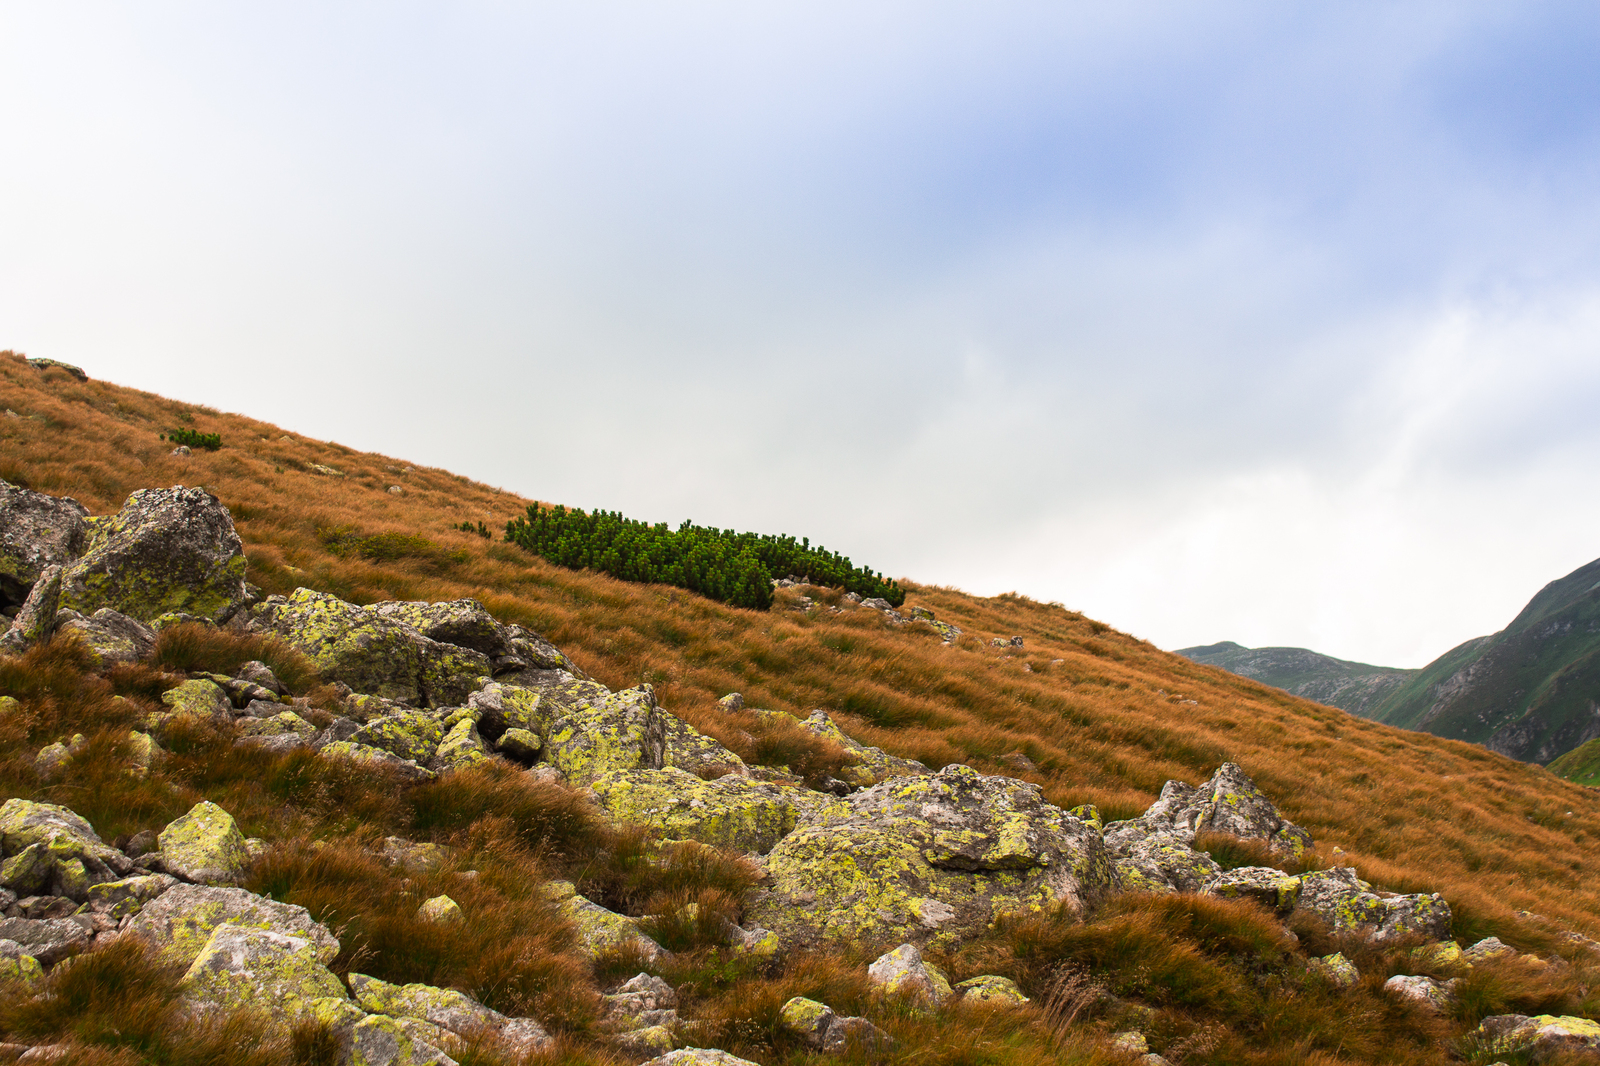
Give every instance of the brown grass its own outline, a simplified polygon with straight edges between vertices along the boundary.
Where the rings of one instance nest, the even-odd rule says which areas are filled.
[[[501,618],[537,629],[612,688],[651,682],[666,708],[741,751],[760,740],[714,704],[724,692],[740,691],[748,704],[800,715],[822,706],[861,740],[936,766],[961,761],[990,772],[1009,772],[1000,756],[1022,750],[1039,768],[1027,776],[1063,807],[1095,802],[1110,819],[1138,814],[1170,777],[1196,783],[1230,758],[1319,843],[1315,861],[1348,863],[1383,888],[1442,892],[1456,910],[1456,934],[1467,941],[1491,933],[1526,949],[1571,951],[1550,928],[1515,914],[1531,910],[1564,927],[1600,934],[1600,885],[1587,874],[1600,826],[1600,795],[1472,745],[1378,725],[1170,654],[1063,607],[1012,594],[987,599],[903,580],[910,598],[968,634],[950,648],[924,625],[889,626],[881,615],[822,594],[811,612],[736,610],[681,591],[564,570],[455,526],[482,521],[495,530],[532,501],[434,469],[290,434],[277,427],[93,380],[86,384],[0,356],[0,404],[23,417],[0,419],[0,477],[78,498],[95,513],[113,513],[134,488],[200,483],[230,506],[250,560],[250,579],[273,593],[304,585],[356,600],[475,597]],[[122,690],[135,706],[160,688],[149,667],[82,682],[54,645],[18,666],[0,663],[0,686],[24,698],[24,725],[0,724],[0,786],[87,806],[119,831],[150,827],[201,793],[235,805],[248,830],[282,841],[312,832],[361,833],[388,825],[442,837],[463,832],[511,798],[405,801],[371,791],[385,782],[301,757],[242,765],[219,738],[185,737],[167,777],[173,790],[131,814],[120,809],[138,790],[113,788],[103,803],[79,782],[42,788],[20,750],[77,730],[93,737],[108,788],[116,743],[132,712],[109,697]],[[1202,1050],[1215,1036],[1189,1005],[1255,997],[1268,1032],[1319,1031],[1336,1020],[1314,989],[1259,990],[1255,976],[1234,974],[1197,943],[1179,936],[1204,979],[1166,986],[1155,970],[1146,982],[1167,998],[1164,1039],[1192,1061],[1258,1061],[1261,1045]],[[547,805],[531,830],[513,816],[516,837],[543,861],[609,870],[589,887],[605,897],[648,904],[650,877],[628,888],[628,845],[577,846],[572,828],[582,820]],[[1307,1062],[1334,1055],[1391,1062],[1431,1029],[1374,994],[1357,1007],[1402,1036],[1331,1050],[1316,1039],[1282,1036]],[[174,459],[157,434],[178,424],[223,435],[222,450]],[[1172,939],[1171,917],[1152,912],[1117,916],[1130,943]],[[1487,991],[1480,1002],[1535,1002],[1537,994]],[[989,637],[1022,635],[1024,648],[991,648]],[[716,884],[675,887],[679,902]],[[313,473],[313,463],[339,468],[342,479]],[[330,547],[318,530],[345,530]]]

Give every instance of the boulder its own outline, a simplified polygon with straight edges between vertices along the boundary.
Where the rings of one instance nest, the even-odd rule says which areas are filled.
[[[1355,931],[1378,942],[1416,934],[1434,941],[1447,939],[1452,915],[1449,906],[1438,894],[1394,895],[1379,897],[1368,883],[1361,881],[1353,868],[1340,867],[1301,875],[1301,889],[1297,907],[1314,914],[1336,932]]]
[[[68,565],[63,575],[60,605],[88,615],[105,606],[145,622],[167,613],[179,612],[215,621],[224,621],[247,600],[244,550],[226,508],[205,490],[177,487],[134,491],[117,515],[87,520],[87,540],[82,553]]]
[[[55,497],[0,481],[0,608],[24,604],[37,581],[52,567],[63,566],[84,549],[87,509],[70,497]]]
[[[138,913],[145,905],[179,884],[176,878],[161,873],[137,876],[94,885],[87,892],[87,903],[93,912],[107,914],[117,919]]]
[[[1220,866],[1205,853],[1196,851],[1175,836],[1153,835],[1131,841],[1124,852],[1116,855],[1114,862],[1120,887],[1125,891],[1158,893],[1199,891],[1222,873]]]
[[[126,855],[102,841],[87,822],[67,808],[13,797],[0,806],[0,854],[14,856],[35,844],[43,844],[48,850],[55,869],[54,878],[70,870],[85,890],[92,884],[113,880],[131,873],[135,865]]]
[[[663,766],[677,768],[698,776],[733,773],[747,773],[747,767],[740,756],[713,738],[701,734],[687,723],[671,714],[661,714],[665,735],[663,757]]]
[[[187,881],[211,885],[238,884],[246,876],[251,860],[245,841],[234,820],[224,809],[209,801],[202,801],[184,815],[167,825],[160,833],[159,840],[163,863],[168,872]]]
[[[924,960],[920,951],[914,944],[906,943],[876,959],[868,968],[869,981],[889,994],[915,997],[932,1006],[940,1005],[953,996],[951,986],[941,971]]]
[[[1453,992],[1457,980],[1442,981],[1424,976],[1395,975],[1387,979],[1383,987],[1385,991],[1400,998],[1417,1003],[1434,1013],[1446,1014],[1454,1004]]]
[[[495,743],[496,750],[525,764],[530,763],[536,758],[542,746],[541,738],[536,734],[526,729],[517,728],[506,730]]]
[[[32,896],[45,891],[55,871],[55,860],[46,844],[39,842],[26,847],[0,864],[0,886],[10,890],[20,896]]]
[[[1309,960],[1309,967],[1334,987],[1346,989],[1355,987],[1360,982],[1360,972],[1342,953],[1336,953]]]
[[[199,954],[215,929],[224,924],[273,932],[308,940],[313,946],[316,959],[325,964],[331,962],[339,952],[339,942],[302,907],[266,899],[243,889],[180,884],[147,903],[128,926],[130,932],[143,938],[169,960],[187,967]]]
[[[470,707],[461,709],[445,721],[446,731],[429,766],[441,772],[466,769],[486,761],[489,757],[488,749],[477,727],[477,712]]]
[[[1471,945],[1462,951],[1462,959],[1469,965],[1499,957],[1513,956],[1517,954],[1516,950],[1505,944],[1496,937],[1487,937]]]
[[[427,900],[418,908],[417,915],[419,919],[435,924],[456,924],[465,921],[464,915],[459,905],[449,895],[440,895]]]
[[[611,770],[661,769],[665,751],[664,714],[658,709],[653,689],[648,684],[615,693],[593,682],[573,681],[546,688],[541,701],[551,704],[551,723],[545,738],[543,758],[575,785],[586,785]]]
[[[284,638],[286,642],[311,658],[328,679],[344,683],[359,692],[436,707],[459,705],[491,671],[488,658],[479,652],[432,640],[410,626],[373,608],[353,605],[326,594],[300,588],[285,600],[268,599],[256,609],[256,620]]]
[[[838,1056],[878,1052],[892,1047],[894,1042],[890,1036],[863,1017],[836,1017],[829,1026],[822,1047],[823,1054]]]
[[[25,599],[0,640],[0,648],[20,654],[52,633],[59,608],[61,580],[65,568],[59,564],[47,567],[28,591]]]
[[[491,682],[468,696],[467,706],[478,712],[478,724],[483,734],[491,738],[497,738],[507,731],[515,729],[530,732],[541,739],[548,730],[554,708],[554,701],[546,701],[542,692],[538,689],[517,685]]]
[[[317,944],[311,939],[268,930],[223,923],[214,928],[179,985],[188,998],[229,1011],[269,1002],[276,1011],[294,1011],[301,1003],[322,998],[343,998],[344,986],[321,960]]]
[[[14,981],[26,986],[36,985],[43,977],[43,969],[39,961],[26,950],[23,946],[12,940],[0,939],[0,981]]]
[[[817,806],[810,792],[752,781],[732,774],[709,782],[675,767],[658,770],[618,770],[600,775],[589,783],[599,804],[614,821],[655,827],[668,839],[694,839],[714,846],[735,848],[747,852],[765,853],[795,827],[799,811]]]
[[[995,975],[983,975],[960,982],[955,987],[966,1002],[998,1007],[1013,1007],[1028,1004],[1030,1000],[1012,979]]]
[[[516,1054],[526,1054],[540,1049],[549,1042],[549,1037],[534,1019],[510,1019],[458,991],[419,984],[395,985],[360,974],[350,974],[349,981],[352,994],[363,1010],[399,1019],[415,1019],[462,1037],[473,1037],[485,1033],[496,1034],[502,1046]]]
[[[1530,1016],[1512,1014],[1485,1017],[1476,1031],[1468,1035],[1476,1040],[1485,1058],[1489,1055],[1520,1056],[1526,1061],[1540,1063],[1565,1054],[1600,1053],[1600,1023],[1580,1017],[1546,1015]]]
[[[1228,871],[1220,872],[1204,883],[1204,894],[1225,898],[1246,898],[1253,899],[1282,914],[1290,913],[1297,904],[1302,884],[1301,878],[1270,867],[1243,867]]]
[[[835,1020],[836,1015],[832,1008],[821,1002],[798,996],[787,1001],[780,1010],[780,1026],[798,1037],[810,1048],[819,1051],[823,1048],[828,1030]]]
[[[349,741],[334,741],[323,745],[318,750],[320,755],[329,758],[340,758],[393,771],[403,780],[415,783],[430,780],[436,776],[433,771],[378,748]]]
[[[109,608],[102,608],[87,617],[71,612],[65,621],[60,621],[56,627],[58,635],[73,634],[88,651],[94,667],[100,670],[112,665],[135,663],[147,657],[154,651],[157,635],[151,626]]]
[[[810,812],[766,857],[771,889],[753,899],[746,916],[797,944],[832,939],[949,944],[981,931],[1001,914],[1059,904],[1083,914],[1113,890],[1115,874],[1098,832],[1044,800],[1038,786],[1010,778],[985,776],[968,767],[953,764],[934,775],[895,778]]]
[[[1172,838],[1191,846],[1197,833],[1205,832],[1223,833],[1244,839],[1258,839],[1267,842],[1274,850],[1291,858],[1300,856],[1313,842],[1304,830],[1287,821],[1235,763],[1224,763],[1205,784],[1195,787],[1176,781],[1167,781],[1157,801],[1139,819],[1111,823],[1105,827],[1106,844],[1119,855],[1128,855],[1136,842],[1151,836]]]
[[[232,705],[223,689],[215,683],[206,679],[190,679],[161,694],[161,700],[174,714],[219,721],[231,720]]]
[[[292,736],[309,742],[318,732],[315,726],[292,711],[283,711],[270,717],[246,717],[240,723],[238,732],[241,737],[255,737],[268,738],[286,736]]]
[[[641,1064],[641,1066],[758,1066],[758,1065],[719,1049],[679,1048]]]
[[[475,600],[465,598],[456,601],[429,602],[386,601],[372,605],[372,610],[379,615],[402,623],[431,640],[470,649],[492,658],[505,652],[505,642],[501,626],[487,610]]]
[[[396,714],[370,721],[351,736],[352,741],[385,750],[401,758],[424,765],[435,755],[444,736],[444,732],[436,715],[421,711],[403,711]]]
[[[919,762],[895,757],[875,747],[865,746],[843,732],[825,711],[818,709],[798,723],[806,730],[843,748],[855,758],[854,764],[843,767],[840,772],[841,779],[852,787],[867,787],[898,777],[925,775],[931,771]]]
[[[650,962],[667,954],[661,946],[642,932],[637,920],[608,910],[579,895],[568,882],[551,882],[546,891],[551,899],[558,903],[564,916],[574,924],[583,954],[593,958],[604,952],[625,948],[635,948]]]
[[[49,968],[64,958],[86,951],[92,943],[93,931],[85,924],[66,917],[39,919],[18,917],[0,919],[0,942],[13,942],[21,952],[37,960],[42,966]]]

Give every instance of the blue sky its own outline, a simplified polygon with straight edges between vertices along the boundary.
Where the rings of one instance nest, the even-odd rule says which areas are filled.
[[[0,345],[82,364],[95,376],[273,420],[303,433],[441,466],[545,500],[809,537],[888,572],[988,593],[1013,589],[1065,603],[1169,648],[1218,640],[1299,645],[1382,664],[1420,665],[1461,640],[1500,628],[1540,586],[1600,554],[1600,33],[1600,16],[1583,4],[621,4],[1,4],[0,23]]]

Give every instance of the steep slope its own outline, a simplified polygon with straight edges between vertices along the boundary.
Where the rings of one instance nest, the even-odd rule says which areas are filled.
[[[1591,787],[1600,786],[1600,740],[1590,740],[1570,750],[1548,764],[1547,768],[1553,773],[1568,780]]]
[[[1211,645],[1180,649],[1175,653],[1195,662],[1220,668],[1284,690],[1308,700],[1341,708],[1362,717],[1374,717],[1373,710],[1415,675],[1418,671],[1373,666],[1339,659],[1301,648],[1246,648],[1231,641]]]
[[[1463,643],[1430,664],[1386,698],[1373,715],[1378,721],[1478,743],[1517,759],[1544,763],[1600,735],[1600,567],[1599,559],[1544,587],[1503,632]]]
[[[928,625],[894,623],[879,611],[830,612],[827,592],[810,611],[787,589],[771,613],[728,608],[689,593],[560,569],[498,540],[456,529],[464,520],[497,529],[533,501],[441,471],[300,436],[266,423],[0,357],[0,427],[0,477],[46,492],[73,495],[95,515],[116,512],[133,489],[201,484],[229,506],[249,560],[249,580],[274,594],[309,586],[351,600],[478,598],[501,620],[535,629],[613,690],[648,681],[671,711],[724,743],[738,743],[715,702],[726,692],[740,691],[748,704],[802,716],[823,707],[860,740],[936,768],[961,761],[986,772],[1022,772],[1059,806],[1097,803],[1109,818],[1134,817],[1151,804],[1167,779],[1202,782],[1230,758],[1325,848],[1339,847],[1368,878],[1400,890],[1443,891],[1462,922],[1514,922],[1517,908],[1595,930],[1600,888],[1586,873],[1600,815],[1595,795],[1546,772],[1468,744],[1371,722],[1161,650],[1063,607],[1012,595],[981,599],[953,589],[908,584],[907,609],[923,606],[965,632],[950,646]],[[160,435],[181,426],[222,436],[221,450],[176,457]]]

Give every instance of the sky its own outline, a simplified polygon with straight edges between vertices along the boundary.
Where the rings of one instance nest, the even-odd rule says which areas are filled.
[[[0,3],[0,346],[79,365],[95,377],[272,421],[298,433],[457,472],[535,498],[649,519],[803,535],[883,572],[988,595],[1010,590],[1062,603],[1168,649],[1218,641],[1299,646],[1379,665],[1421,666],[1461,641],[1502,628],[1540,587],[1600,555],[1600,18],[1589,3],[945,3],[407,3]]]

